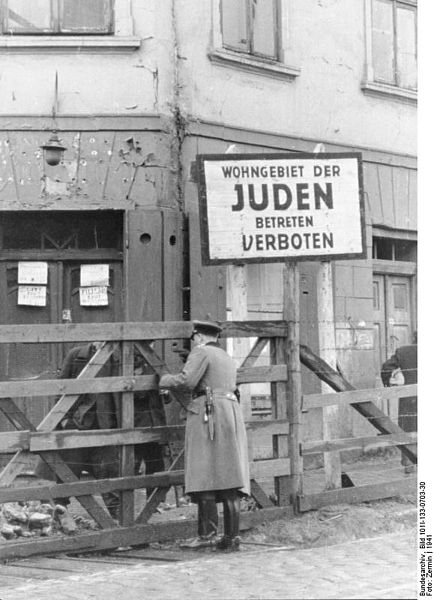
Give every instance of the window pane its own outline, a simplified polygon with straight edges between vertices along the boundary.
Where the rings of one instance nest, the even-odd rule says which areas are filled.
[[[253,0],[252,12],[253,16],[253,53],[273,58],[277,58],[277,31],[276,4],[275,0]]]
[[[417,85],[416,45],[416,11],[411,8],[405,7],[398,7],[397,12],[397,61],[399,81],[400,86],[406,88],[416,89]]]
[[[222,24],[223,46],[247,52],[249,47],[247,37],[247,13],[246,0],[221,0],[222,14]]]
[[[381,0],[373,0],[372,13],[372,33],[374,78],[377,81],[395,84],[394,67],[393,18],[393,7],[392,2]]]
[[[5,11],[4,32],[27,33],[35,34],[43,32],[50,31],[51,27],[51,0],[32,0],[30,3],[29,0],[10,0],[6,3]]]
[[[61,10],[60,14],[61,30],[64,32],[100,33],[110,31],[111,17],[111,0],[61,0]]]

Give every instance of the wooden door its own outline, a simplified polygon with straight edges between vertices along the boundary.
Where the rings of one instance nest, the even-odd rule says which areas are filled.
[[[96,262],[88,261],[75,261],[65,262],[62,266],[62,306],[61,313],[63,322],[82,323],[96,323],[122,321],[122,262],[117,262],[100,260]],[[107,289],[107,304],[88,306],[83,306],[80,301],[80,275],[81,265],[102,264],[109,265],[109,285]],[[70,347],[74,344],[64,344],[63,351],[63,358]]]
[[[381,366],[386,359],[387,352],[386,337],[386,312],[385,293],[386,277],[383,275],[374,275],[373,280],[373,323],[374,341],[375,365],[377,381],[376,380],[377,385],[381,385],[381,381],[380,374]]]
[[[411,305],[411,280],[409,277],[397,276],[388,276],[386,282],[386,292],[388,332],[387,348],[389,357],[399,346],[406,345],[411,343],[411,326],[412,322]]]
[[[18,303],[18,261],[0,262],[0,288],[1,292],[0,311],[0,321],[3,325],[8,323],[33,325],[59,322],[60,309],[59,298],[59,270],[57,262],[48,262],[48,279],[46,289],[45,305],[41,306],[22,305]],[[0,380],[17,380],[48,379],[56,377],[59,369],[59,345],[44,343],[36,344],[13,343],[9,344],[0,344]],[[25,410],[27,416],[36,426],[54,401],[47,398],[39,398],[30,402],[28,398],[17,399],[18,406]],[[8,422],[0,414],[0,429],[10,429]]]

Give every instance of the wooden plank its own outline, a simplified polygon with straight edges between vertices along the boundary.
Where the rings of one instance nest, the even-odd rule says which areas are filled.
[[[303,364],[312,371],[323,381],[327,383],[336,391],[341,392],[353,390],[355,389],[345,378],[332,368],[326,362],[316,355],[305,345],[300,345],[300,359]],[[382,433],[403,433],[403,430],[388,417],[371,401],[363,401],[352,404],[353,408],[369,421],[372,426]],[[400,447],[401,453],[408,458],[413,463],[417,463],[417,455],[414,447],[406,445]]]
[[[280,382],[286,381],[288,377],[286,365],[280,364],[278,365],[259,366],[244,368],[239,368],[237,372],[237,384],[263,382]]]
[[[301,512],[317,509],[321,507],[335,504],[352,503],[357,503],[393,497],[398,495],[416,493],[417,480],[416,477],[407,477],[403,479],[381,483],[339,489],[326,491],[322,493],[307,495],[303,495],[298,498],[298,505]]]
[[[380,447],[395,446],[402,444],[409,444],[417,442],[417,432],[407,432],[409,433],[371,436],[357,438],[339,439],[320,441],[303,442],[302,447],[302,455],[308,455],[320,453],[346,450],[353,449],[362,449],[365,451]]]
[[[334,368],[336,368],[335,316],[334,311],[333,281],[331,261],[321,261],[318,266],[316,282],[318,318],[318,337],[319,355]],[[339,452],[328,452],[324,457],[324,465],[326,489],[335,489],[341,487],[341,478],[342,466]],[[323,436],[324,440],[339,438],[339,406],[333,405],[322,408]],[[322,392],[326,393],[330,391],[330,387],[322,381],[321,386]]]
[[[129,545],[140,545],[144,543],[161,542],[192,537],[196,535],[197,529],[197,520],[184,520],[142,525],[138,524],[131,527],[123,527],[97,532],[85,533],[73,536],[48,538],[39,538],[30,542],[18,542],[11,541],[0,546],[0,560],[33,556],[42,554],[47,555],[66,552],[71,553],[98,551]],[[293,507],[275,507],[255,511],[241,512],[240,527],[241,531],[248,529],[268,521],[293,517]]]
[[[155,350],[150,347],[149,344],[136,342],[135,346],[139,351],[145,359],[149,365],[160,377],[164,374],[169,373],[169,370],[165,362],[158,355]],[[173,390],[168,390],[167,392],[169,397],[176,400],[182,407],[186,408],[188,402],[187,401],[182,394],[180,394]],[[167,414],[166,416],[166,423],[167,421]]]
[[[256,431],[260,432],[262,435],[266,434],[271,436],[274,435],[287,435],[288,431],[288,419],[277,420],[269,421],[267,420],[249,421],[245,423],[246,429],[253,433]]]
[[[159,485],[161,486],[155,488],[152,493],[145,506],[136,519],[136,523],[145,523],[152,515],[157,507],[165,498],[170,488],[170,486]],[[176,466],[183,463],[182,462],[184,455],[184,449],[182,449],[172,462],[166,472],[167,473],[173,472]]]
[[[120,492],[119,496],[120,500],[120,522],[122,526],[131,526],[134,522],[134,490],[125,490]],[[122,393],[121,412],[121,422],[120,424],[122,428],[134,428],[134,395],[131,391]],[[127,477],[134,476],[134,467],[135,463],[134,452],[134,447],[124,444],[121,446],[120,461],[120,477]],[[134,373],[134,346],[132,342],[122,342],[122,374],[130,378]]]
[[[282,337],[286,335],[287,329],[287,324],[283,321],[261,321],[227,321],[222,323],[223,329],[221,336],[222,338],[229,337],[263,337],[267,338],[274,337]]]
[[[28,420],[26,416],[16,405],[11,398],[5,398],[0,401],[0,410],[17,429],[33,429],[32,423]]]
[[[166,496],[170,489],[170,487],[159,487],[154,489],[150,497],[147,501],[145,506],[136,519],[135,523],[146,523],[151,517],[161,502],[164,502]]]
[[[250,462],[250,477],[253,479],[263,479],[269,477],[276,477],[288,475],[290,474],[290,458],[277,458],[275,459],[267,459]]]
[[[288,366],[287,397],[287,414],[289,422],[288,451],[291,462],[290,485],[290,495],[292,504],[296,506],[296,496],[302,492],[302,484],[303,464],[300,452],[302,417],[301,403],[302,403],[300,357],[299,353],[300,339],[299,323],[300,319],[299,284],[299,271],[296,263],[284,262],[283,281],[284,292],[283,305],[283,315],[288,324],[288,331],[285,343],[284,353],[286,358],[285,362]]]
[[[135,208],[126,212],[125,269],[125,298],[126,318],[130,321],[137,321],[137,325],[151,321],[163,321],[163,310],[162,301],[163,297],[162,282],[163,263],[162,254],[162,233],[163,219],[161,210],[152,208],[147,210]],[[155,335],[143,335],[130,339],[156,339]]]
[[[169,426],[149,427],[128,429],[88,430],[64,430],[44,432],[28,433],[30,449],[33,452],[39,452],[51,450],[65,449],[87,447],[94,447],[120,445],[131,445],[135,444],[159,441],[163,442],[174,441],[179,441],[184,438],[185,425],[173,425]],[[0,432],[0,443],[4,434]]]
[[[247,300],[248,284],[247,266],[243,264],[232,264],[227,266],[226,273],[227,297],[227,316],[232,321],[244,321],[248,319],[248,304]],[[239,338],[234,337],[228,340],[227,347],[229,353],[238,365],[249,355],[250,349],[250,339],[245,337]],[[251,394],[251,390],[250,386],[244,385],[240,390],[240,403],[244,421],[252,418]],[[239,382],[237,377],[237,384]]]
[[[127,377],[122,376],[112,377],[104,377],[92,378],[88,377],[69,379],[51,379],[24,381],[8,381],[0,382],[0,411],[4,401],[9,397],[33,396],[31,397],[46,396],[73,395],[80,395],[86,393],[96,394],[103,392],[108,392],[113,393],[118,392],[156,389],[157,385],[155,375],[146,375]]]
[[[116,523],[105,509],[96,501],[94,497],[90,495],[76,497],[77,499],[95,521],[96,523],[102,527],[115,527]],[[73,482],[80,481],[69,467],[59,456],[57,452],[48,452],[41,454],[41,457],[62,481]]]
[[[388,399],[397,399],[417,395],[417,384],[397,386],[383,388],[378,388],[346,391],[342,391],[338,393],[320,394],[312,394],[303,396],[303,411],[335,404],[343,405],[364,402],[375,402]]]
[[[184,471],[180,470],[176,470],[169,472],[165,472],[148,475],[133,476],[129,477],[92,480],[80,480],[69,483],[52,483],[48,485],[36,485],[21,487],[13,487],[0,489],[0,502],[23,502],[31,500],[41,500],[41,498],[52,499],[62,497],[77,497],[87,495],[101,494],[116,490],[123,490],[140,489],[159,486],[164,487],[175,485],[182,485],[184,482]]]
[[[161,322],[138,322],[66,324],[0,325],[0,338],[3,343],[82,342],[97,341],[135,341],[150,339],[174,339],[189,338],[193,326],[191,322],[183,321]],[[269,321],[253,320],[244,322],[230,321],[222,322],[223,329],[222,337],[281,337],[286,334],[287,326],[284,321]]]
[[[16,453],[0,473],[0,488],[4,486],[8,486],[13,482],[17,475],[23,471],[24,466],[28,465],[32,459],[33,454],[32,456],[29,452],[20,450]]]
[[[240,367],[240,369],[251,367],[253,366],[258,358],[269,342],[268,338],[259,337],[255,342],[249,353],[244,360]]]
[[[17,432],[0,432],[0,453],[10,454],[22,450],[30,450],[30,431],[19,431]]]
[[[56,427],[79,398],[79,395],[64,395],[57,401],[55,405],[36,428],[39,431],[50,431]],[[107,343],[96,351],[82,371],[78,374],[77,379],[82,379],[88,377],[96,377],[112,354],[117,349],[117,344]]]
[[[251,487],[251,495],[256,501],[260,508],[265,508],[272,507],[273,503],[265,492],[255,479],[251,479],[250,483]]]

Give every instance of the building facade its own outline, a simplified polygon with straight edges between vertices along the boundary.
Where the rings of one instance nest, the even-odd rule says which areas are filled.
[[[357,388],[379,386],[379,367],[396,346],[409,341],[416,326],[416,0],[232,0],[182,1],[94,0],[90,2],[33,0],[30,7],[20,0],[1,0],[2,28],[0,38],[1,89],[0,118],[0,319],[2,323],[30,323],[238,318],[237,299],[242,292],[246,297],[249,318],[280,318],[282,307],[281,264],[245,265],[241,288],[228,267],[201,265],[197,182],[194,169],[196,154],[235,152],[362,152],[368,249],[368,259],[332,262],[336,355],[342,372]],[[0,378],[53,377],[62,360],[63,349],[13,347],[0,349]],[[318,262],[300,264],[301,341],[318,352]],[[19,279],[21,262],[47,263],[44,301],[25,300]],[[82,266],[109,265],[102,298],[87,301]],[[42,148],[55,130],[65,149],[60,164],[48,166]],[[350,435],[363,425],[348,411],[341,411],[341,436]],[[253,412],[267,411],[267,388],[251,388]],[[319,383],[310,373],[303,373],[303,392],[319,391]],[[310,414],[310,436],[320,436],[321,420]],[[171,344],[161,350],[172,367],[179,365]]]

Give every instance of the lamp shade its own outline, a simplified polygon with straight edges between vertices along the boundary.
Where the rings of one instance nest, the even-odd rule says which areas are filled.
[[[53,166],[57,166],[62,158],[63,152],[67,149],[61,143],[55,131],[54,131],[46,144],[40,146],[43,150],[45,159],[48,165]]]

